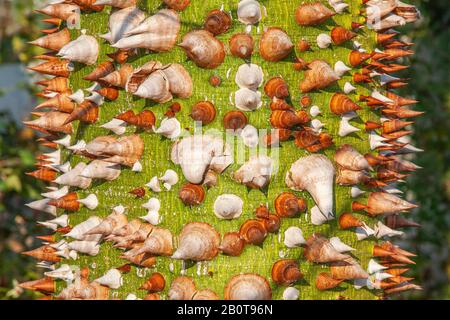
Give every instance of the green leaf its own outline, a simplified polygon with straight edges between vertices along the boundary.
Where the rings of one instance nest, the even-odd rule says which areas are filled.
[[[24,166],[32,166],[34,162],[34,157],[32,153],[28,150],[25,150],[23,149],[18,151],[19,156]]]
[[[16,175],[10,175],[12,176],[8,176],[5,181],[6,189],[9,190],[13,190],[17,192],[21,192],[22,188],[22,184],[20,178]]]

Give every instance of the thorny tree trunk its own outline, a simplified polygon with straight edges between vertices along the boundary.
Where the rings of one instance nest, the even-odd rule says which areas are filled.
[[[215,37],[226,46],[227,54],[223,63],[213,69],[199,68],[179,45],[166,52],[143,52],[126,61],[136,69],[152,59],[163,64],[181,63],[193,80],[193,93],[188,99],[177,98],[163,104],[140,98],[121,89],[118,100],[104,102],[100,107],[98,117],[93,111],[94,123],[87,124],[88,116],[72,121],[71,146],[83,140],[88,143],[97,137],[106,135],[117,136],[101,126],[129,109],[137,113],[150,109],[156,116],[156,128],[167,115],[174,116],[180,122],[182,131],[194,133],[194,122],[190,115],[194,104],[206,100],[213,103],[216,114],[212,122],[202,127],[203,132],[212,129],[224,132],[224,117],[229,111],[237,111],[232,94],[240,89],[234,80],[239,66],[247,62],[261,66],[264,76],[262,86],[257,89],[262,95],[262,106],[253,112],[245,112],[249,124],[259,129],[271,130],[276,122],[264,85],[273,77],[281,76],[289,87],[289,96],[283,98],[297,111],[297,117],[307,115],[316,121],[297,122],[290,139],[267,149],[274,162],[273,174],[267,187],[257,189],[238,183],[233,175],[242,165],[238,152],[244,150],[246,161],[253,151],[239,142],[234,148],[236,161],[217,177],[217,186],[203,188],[206,198],[198,205],[187,206],[180,200],[179,192],[188,181],[179,166],[169,159],[174,141],[152,131],[128,125],[124,137],[136,133],[144,142],[144,151],[139,161],[143,171],[134,171],[122,164],[120,176],[112,181],[95,179],[87,189],[71,188],[79,200],[94,194],[99,202],[94,211],[69,200],[53,201],[51,205],[75,206],[76,212],[65,212],[58,208],[58,216],[68,214],[68,226],[73,227],[94,216],[104,219],[119,205],[124,206],[128,222],[146,215],[146,209],[142,207],[152,196],[160,201],[158,228],[168,229],[174,237],[174,250],[181,245],[179,236],[184,226],[191,222],[204,222],[215,228],[220,235],[237,231],[250,219],[265,221],[265,217],[255,217],[255,210],[262,205],[267,205],[271,214],[283,214],[275,209],[274,201],[283,192],[290,192],[307,201],[307,212],[301,212],[292,217],[282,217],[280,230],[267,234],[261,245],[247,244],[239,256],[231,256],[220,253],[198,262],[158,256],[153,266],[145,268],[122,258],[123,249],[113,247],[114,242],[102,239],[98,253],[91,249],[93,255],[78,253],[77,260],[62,240],[69,242],[75,240],[62,235],[68,228],[58,229],[54,236],[44,238],[58,243],[45,258],[57,261],[56,269],[65,264],[90,272],[81,272],[73,271],[56,273],[56,282],[47,278],[38,282],[22,284],[27,288],[57,295],[65,288],[87,288],[89,282],[100,277],[113,268],[118,268],[123,283],[116,288],[93,286],[98,291],[92,296],[85,291],[67,290],[59,297],[74,298],[126,298],[130,293],[140,298],[156,298],[139,289],[149,277],[156,286],[160,280],[154,273],[162,273],[166,284],[159,297],[168,298],[173,281],[183,275],[193,278],[196,286],[194,297],[214,297],[206,289],[214,291],[220,298],[224,298],[224,288],[233,276],[243,273],[257,274],[268,281],[269,289],[263,280],[254,297],[265,298],[265,290],[271,290],[272,299],[294,298],[303,299],[372,299],[384,295],[380,287],[395,291],[413,287],[396,267],[407,267],[407,254],[372,235],[358,242],[356,231],[363,234],[369,229],[353,228],[343,230],[338,218],[349,212],[380,234],[385,231],[378,221],[395,228],[396,219],[383,220],[384,216],[412,206],[404,203],[390,203],[376,217],[376,208],[387,200],[383,197],[390,189],[381,187],[401,179],[400,168],[390,154],[412,151],[410,145],[403,145],[399,123],[390,120],[402,118],[402,101],[385,98],[387,89],[402,85],[402,81],[391,78],[386,74],[402,69],[394,59],[408,53],[408,45],[395,38],[388,39],[386,34],[379,36],[383,43],[377,43],[377,33],[365,24],[367,15],[372,18],[381,1],[316,1],[330,10],[338,10],[344,4],[341,12],[315,25],[296,21],[296,9],[301,3],[296,0],[261,1],[262,20],[252,26],[246,26],[238,20],[238,0],[192,0],[185,10],[179,11],[181,27],[176,44],[190,31],[201,28],[209,11],[219,9],[232,16],[232,25],[227,31]],[[359,188],[366,193],[357,196],[358,189],[333,182],[333,216],[320,225],[312,224],[311,217],[316,218],[315,202],[308,191],[294,191],[286,185],[285,177],[294,162],[313,153],[326,155],[332,162],[337,174],[344,175],[343,165],[359,171],[347,160],[340,162],[335,158],[336,150],[348,143],[362,155],[384,153],[385,157],[367,157],[372,167],[367,175],[359,178]],[[106,5],[101,12],[82,10],[80,30],[70,30],[71,41],[84,33],[95,37],[101,48],[96,65],[76,64],[69,77],[71,93],[91,87],[93,83],[82,79],[101,63],[112,59],[107,55],[117,50],[99,36],[108,32],[108,22],[113,9]],[[316,250],[328,245],[333,252],[339,246],[321,242],[321,238],[311,236],[317,232],[328,239],[336,237],[353,248],[354,264],[362,266],[359,277],[366,278],[364,270],[373,273],[368,280],[345,281],[333,270],[342,258],[336,251],[330,263],[320,263],[326,254]],[[272,31],[269,26],[283,29],[295,46],[286,57],[275,62],[260,57],[261,36]],[[316,59],[322,60],[342,73],[338,82],[325,83],[323,76],[333,76],[333,70],[320,70],[313,89],[300,91],[300,83],[305,80],[306,71],[302,70],[302,61],[310,62]],[[243,200],[242,214],[235,219],[221,220],[214,213],[215,198],[225,193],[236,195]],[[231,36],[241,32],[250,32],[256,48],[248,61],[231,55],[228,46]],[[417,19],[415,9],[392,0],[393,7],[383,13],[382,24],[395,19],[392,26]],[[175,171],[180,179],[169,191],[154,192],[145,185],[155,176],[162,177],[169,168]],[[69,160],[72,169],[78,163],[91,161],[84,151],[71,151],[65,147],[44,141],[48,145],[61,151],[60,165]],[[272,266],[282,259],[294,259],[292,290],[276,279],[290,277]],[[299,227],[308,242],[291,248],[286,247],[286,238],[292,240],[286,230],[291,227]],[[166,6],[157,0],[139,1],[138,7],[149,16]],[[323,271],[333,275],[334,289],[319,291],[315,279],[323,279]],[[330,101],[346,98],[335,93],[344,93],[362,108],[360,109],[348,101],[331,112]],[[379,270],[376,261],[385,265],[395,277],[390,280],[376,279],[387,274]],[[351,64],[351,52],[357,57],[365,53],[374,53],[371,59]],[[52,180],[61,175],[42,168],[35,175],[45,176]],[[356,109],[358,115],[350,121],[357,131],[345,125],[349,115],[342,113]],[[381,116],[387,117],[396,128],[390,131],[379,124]],[[57,276],[75,274],[74,283],[60,280]],[[326,192],[316,199],[320,208],[327,199]],[[168,108],[178,101],[182,111],[174,112]],[[48,227],[66,227],[64,215],[58,226],[49,222]],[[338,60],[349,66],[351,70],[339,70]],[[314,156],[307,165],[321,164],[318,157]],[[211,84],[211,77],[222,80],[218,87]],[[84,101],[80,104],[95,110],[95,104]],[[314,176],[326,175],[326,170],[323,166]],[[306,144],[303,133],[313,140],[312,145]],[[256,235],[248,234],[241,230],[241,236],[248,239]],[[46,126],[47,131],[54,132],[62,129]],[[264,153],[264,138],[257,152]],[[374,199],[367,207],[363,206],[371,195]],[[254,1],[245,0],[243,4],[252,7]],[[379,257],[369,263],[380,252],[389,256]],[[334,43],[326,43],[331,32]],[[37,129],[43,128],[35,123],[27,123]],[[296,263],[304,277],[295,272]],[[317,126],[319,120],[325,126],[320,130]],[[44,157],[44,161],[54,161],[54,157]],[[326,48],[319,48],[318,43],[325,42]],[[355,284],[369,286],[359,290]],[[379,134],[384,134],[383,141],[377,140]],[[335,37],[345,37],[341,44]],[[304,50],[305,41],[312,47]],[[379,200],[376,191],[384,192]],[[71,1],[80,4],[93,1]],[[346,33],[340,26],[355,33]],[[368,4],[372,11],[365,13]],[[283,41],[278,34],[275,41]],[[207,51],[213,43],[209,39]],[[114,68],[121,68],[116,60]],[[131,263],[131,269],[122,266]],[[187,299],[193,295],[185,292]],[[244,74],[246,81],[251,74]],[[317,20],[317,14],[309,19]],[[388,236],[395,232],[387,230]]]

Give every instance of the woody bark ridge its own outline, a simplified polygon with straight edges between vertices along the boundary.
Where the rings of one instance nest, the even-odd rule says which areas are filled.
[[[400,76],[412,44],[401,41],[395,28],[420,17],[415,8],[399,1],[281,1],[262,4],[257,1],[164,1],[160,3],[126,0],[72,0],[38,9],[55,28],[33,43],[49,51],[35,58],[40,62],[29,68],[46,76],[37,84],[44,88],[39,95],[44,99],[26,125],[43,133],[37,142],[50,149],[37,158],[37,170],[29,174],[50,184],[42,199],[27,205],[54,217],[38,222],[51,233],[40,237],[44,245],[25,254],[37,258],[39,267],[47,268],[44,279],[21,284],[24,288],[43,292],[45,299],[367,299],[419,288],[406,273],[414,255],[393,244],[390,238],[404,235],[400,228],[420,226],[402,215],[417,206],[402,199],[396,185],[419,168],[402,155],[422,151],[409,143],[411,119],[421,114],[410,107],[417,101],[395,95],[395,89],[407,84]],[[247,157],[246,162],[238,164],[231,145],[219,136],[189,137],[194,121],[201,122],[205,129],[231,129],[248,154],[256,148],[278,149],[279,159],[261,155]],[[68,30],[67,25],[80,19],[82,30]],[[256,129],[270,129],[260,140]],[[290,15],[280,18],[279,11]]]

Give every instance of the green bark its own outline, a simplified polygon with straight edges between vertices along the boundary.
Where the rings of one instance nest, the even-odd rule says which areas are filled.
[[[262,203],[268,203],[271,212],[274,212],[273,202],[277,195],[284,191],[289,191],[284,182],[285,175],[291,164],[309,153],[296,147],[293,141],[283,142],[279,149],[270,151],[279,153],[279,169],[266,191],[250,190],[232,180],[231,174],[242,165],[235,163],[219,176],[219,185],[207,191],[205,202],[199,206],[191,208],[184,206],[178,197],[179,188],[185,183],[180,167],[170,162],[170,152],[173,142],[154,133],[138,131],[145,143],[145,150],[141,161],[144,171],[136,173],[124,167],[120,177],[112,182],[96,182],[87,190],[78,192],[80,198],[95,192],[101,204],[94,212],[83,208],[77,213],[70,214],[70,224],[74,226],[93,215],[104,217],[110,214],[113,207],[120,204],[126,207],[129,220],[145,215],[145,210],[140,206],[151,197],[157,197],[162,203],[160,213],[162,217],[161,227],[169,229],[176,236],[186,223],[195,221],[208,222],[222,234],[229,231],[237,231],[244,221],[254,217],[254,210]],[[313,226],[309,220],[309,214],[294,218],[282,219],[282,226],[279,234],[269,234],[262,246],[247,246],[240,257],[231,257],[219,254],[213,261],[198,263],[186,263],[186,275],[194,278],[199,289],[210,288],[223,298],[224,286],[233,275],[243,272],[253,272],[261,275],[270,281],[274,299],[281,299],[285,287],[274,284],[270,276],[272,264],[282,257],[296,259],[306,277],[294,286],[300,290],[300,299],[336,299],[341,296],[353,299],[372,299],[376,297],[373,291],[364,289],[356,290],[351,282],[345,282],[335,289],[323,292],[318,291],[314,285],[316,274],[330,269],[326,266],[307,262],[302,256],[303,248],[287,249],[283,243],[283,233],[290,226],[299,226],[306,237],[317,231],[328,237],[337,236],[343,241],[356,249],[354,254],[365,269],[372,254],[373,241],[357,241],[354,231],[340,231],[335,220],[321,226]],[[264,28],[274,26],[284,29],[295,44],[304,37],[313,45],[313,51],[303,53],[297,52],[282,61],[276,63],[264,61],[257,52],[253,54],[251,61],[263,67],[265,80],[280,74],[289,84],[292,103],[298,109],[302,95],[298,87],[305,73],[293,70],[292,63],[296,55],[308,61],[318,58],[325,60],[331,65],[340,60],[348,65],[348,56],[352,49],[351,43],[326,49],[317,48],[315,39],[319,33],[328,33],[336,24],[351,29],[351,21],[361,21],[362,2],[358,0],[347,1],[350,5],[349,11],[338,15],[316,27],[301,27],[294,21],[294,12],[299,0],[267,0],[259,2],[267,8],[267,15],[252,32],[257,45]],[[150,60],[157,60],[163,63],[178,62],[183,64],[192,76],[194,83],[194,93],[190,99],[174,99],[182,104],[182,110],[176,117],[192,134],[194,125],[189,115],[192,105],[206,97],[214,102],[217,112],[216,120],[202,130],[214,128],[224,132],[222,120],[225,113],[236,108],[229,103],[229,94],[239,89],[233,80],[237,69],[244,61],[228,54],[223,64],[214,70],[201,69],[188,59],[180,47],[176,47],[168,53],[142,53],[130,62],[135,68]],[[343,138],[337,136],[340,118],[329,111],[329,101],[333,93],[341,91],[345,82],[352,80],[349,72],[334,86],[309,94],[313,105],[319,106],[323,114],[318,117],[325,125],[325,130],[333,136],[335,145],[325,150],[324,154],[331,159],[337,146],[347,143],[353,145],[361,154],[369,152],[368,135],[363,129],[365,121],[378,117],[367,108],[357,113],[361,116],[351,123],[362,130]],[[158,104],[143,100],[121,91],[119,100],[102,104],[99,119],[95,125],[79,124],[72,138],[72,144],[81,139],[87,142],[98,136],[111,133],[99,127],[117,115],[129,109],[139,112],[145,109],[151,109],[157,116],[157,125],[164,117],[164,113],[172,102],[164,104]],[[232,29],[218,37],[225,45],[234,33],[244,31],[245,26],[236,20],[237,0],[194,0],[186,10],[181,12],[182,26],[179,39],[190,30],[200,28],[208,11],[224,5],[224,10],[232,12],[233,24]],[[124,275],[124,285],[118,290],[112,290],[114,296],[125,298],[128,293],[133,293],[142,298],[146,292],[137,289],[145,280],[147,276],[156,271],[165,275],[167,285],[161,297],[166,298],[170,282],[181,274],[182,262],[168,257],[158,257],[156,267],[143,271],[134,266],[130,273]],[[122,251],[114,248],[107,242],[102,242],[100,253],[94,257],[80,255],[78,260],[63,261],[72,265],[89,266],[91,280],[103,275],[108,269],[123,265],[127,261],[118,258]],[[178,173],[181,180],[171,191],[154,194],[148,190],[145,198],[137,199],[128,193],[132,189],[143,186],[155,175],[161,176],[166,169],[173,169]],[[244,212],[238,220],[226,221],[217,219],[213,212],[213,202],[221,193],[233,193],[244,199]],[[82,14],[81,28],[87,30],[87,34],[96,36],[108,32],[109,6],[103,12]],[[249,123],[259,129],[271,129],[269,101],[263,92],[264,106],[254,112],[247,113]],[[351,209],[350,187],[343,187],[335,185],[335,211],[337,215]],[[88,87],[92,84],[81,79],[95,68],[77,65],[76,71],[71,74],[70,81],[72,91]],[[359,32],[357,39],[370,53],[374,47],[374,33],[366,28]],[[161,1],[145,0],[139,6],[151,15],[161,8]],[[97,38],[102,45],[99,63],[108,59],[106,54],[116,51],[101,39]],[[212,74],[218,74],[223,80],[222,85],[214,89],[207,81]],[[295,192],[308,200],[308,209],[315,205],[308,192]],[[86,159],[65,153],[73,165]],[[358,94],[368,94],[368,88],[358,85]],[[135,127],[127,127],[127,133],[135,132]],[[372,225],[375,220],[360,216]],[[356,102],[358,96],[354,94],[350,97]],[[174,267],[173,273],[168,269],[171,263]],[[80,32],[73,31],[73,40]],[[66,286],[61,281],[58,290]],[[230,68],[231,72],[227,79],[226,73]]]

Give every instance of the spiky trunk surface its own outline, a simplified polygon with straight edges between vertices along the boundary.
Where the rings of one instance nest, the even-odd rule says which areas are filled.
[[[120,177],[113,181],[95,180],[87,190],[73,188],[80,199],[95,193],[100,204],[94,211],[83,207],[77,212],[69,213],[71,227],[75,226],[94,215],[103,218],[107,217],[115,206],[124,205],[129,220],[146,215],[146,210],[141,206],[152,197],[158,198],[161,203],[159,227],[169,229],[176,238],[184,226],[191,222],[207,222],[223,236],[226,232],[237,231],[244,222],[255,217],[255,209],[262,204],[268,205],[270,212],[275,213],[274,200],[282,192],[289,191],[307,200],[308,211],[293,218],[283,218],[280,229],[276,234],[269,233],[262,245],[247,245],[240,256],[234,257],[220,254],[210,261],[196,262],[176,260],[169,257],[158,257],[155,267],[147,268],[132,265],[131,271],[123,275],[123,285],[118,289],[110,289],[109,298],[126,298],[130,292],[143,299],[147,292],[138,289],[152,273],[159,272],[165,276],[166,286],[160,298],[167,298],[169,288],[173,280],[181,275],[192,277],[198,289],[211,289],[223,298],[224,287],[233,276],[242,273],[256,273],[269,281],[273,299],[282,299],[286,286],[276,284],[270,276],[273,263],[281,259],[295,259],[305,277],[293,285],[299,290],[299,299],[374,299],[383,295],[382,290],[357,290],[351,281],[341,283],[337,289],[320,291],[315,286],[317,274],[330,271],[327,265],[309,262],[303,256],[304,247],[287,248],[283,242],[286,229],[292,226],[300,227],[305,239],[317,232],[328,238],[337,237],[356,250],[352,253],[365,270],[373,256],[373,248],[378,240],[372,237],[362,241],[357,240],[354,229],[341,230],[337,218],[319,226],[312,225],[310,209],[316,205],[308,192],[293,191],[286,186],[285,179],[286,173],[294,162],[311,153],[297,147],[292,139],[281,143],[281,147],[268,148],[268,154],[277,160],[278,169],[265,190],[251,189],[233,180],[232,175],[243,164],[236,161],[218,176],[218,185],[206,190],[205,201],[198,206],[187,207],[179,199],[179,190],[186,181],[179,166],[170,161],[170,151],[174,142],[150,131],[136,130],[135,126],[128,126],[126,135],[137,132],[144,142],[145,148],[141,160],[143,172],[134,172],[123,166]],[[259,24],[250,29],[256,47],[250,61],[260,66],[264,73],[264,83],[274,76],[282,76],[289,86],[289,103],[301,110],[300,99],[309,95],[312,105],[319,106],[321,113],[317,118],[325,125],[323,130],[332,136],[334,144],[320,152],[332,160],[337,148],[344,144],[349,144],[362,154],[378,152],[370,149],[369,134],[363,129],[366,121],[379,122],[381,113],[361,102],[362,109],[357,112],[359,117],[351,122],[359,131],[344,137],[338,135],[341,117],[329,111],[330,98],[337,92],[342,92],[345,83],[350,82],[357,90],[347,95],[356,103],[360,96],[370,96],[377,83],[363,84],[354,82],[352,75],[361,71],[362,65],[343,75],[337,83],[322,90],[303,93],[298,89],[305,73],[292,68],[296,56],[309,62],[320,58],[333,66],[339,60],[349,65],[349,54],[354,49],[351,41],[320,50],[316,44],[316,37],[322,33],[328,34],[337,25],[352,30],[352,23],[364,23],[364,5],[358,0],[346,1],[349,5],[348,9],[317,26],[300,26],[295,22],[294,13],[299,0],[274,0],[261,2],[267,12]],[[136,68],[151,60],[160,61],[163,65],[175,62],[182,64],[192,77],[194,88],[192,96],[187,99],[177,99],[161,104],[138,98],[121,90],[118,100],[106,102],[101,106],[98,121],[89,125],[76,121],[72,122],[75,128],[71,138],[72,145],[81,140],[88,142],[97,137],[113,133],[100,127],[121,113],[130,109],[136,112],[151,110],[156,116],[158,127],[172,102],[179,102],[182,107],[176,117],[187,131],[194,133],[194,123],[190,115],[192,106],[199,101],[208,100],[213,102],[217,112],[214,122],[203,127],[204,131],[214,128],[224,133],[223,118],[228,111],[237,110],[230,101],[230,95],[239,89],[234,80],[237,70],[245,61],[228,53],[223,64],[214,69],[203,69],[187,58],[182,48],[176,46],[167,53],[150,53],[142,51],[127,62]],[[233,16],[233,24],[227,32],[216,37],[227,47],[232,34],[244,31],[246,27],[237,20],[237,0],[194,0],[180,15],[182,22],[177,44],[188,31],[201,28],[208,11],[222,7]],[[77,260],[65,259],[56,265],[66,264],[89,268],[89,281],[104,275],[109,269],[122,266],[129,262],[119,257],[123,251],[112,246],[111,242],[103,241],[97,256],[79,254]],[[267,27],[278,27],[284,30],[296,46],[287,58],[277,62],[268,62],[260,57],[258,47],[261,36]],[[100,45],[100,54],[96,64],[109,60],[108,54],[117,51],[98,36],[107,32],[111,10],[108,5],[102,12],[83,12],[81,18],[81,30],[71,30],[71,40],[77,39],[82,30],[95,37]],[[237,220],[219,220],[214,213],[214,200],[223,193],[233,193],[244,201],[243,213]],[[162,176],[167,169],[175,170],[181,180],[169,191],[154,193],[146,187],[146,195],[139,199],[128,192],[146,184],[154,176]],[[262,87],[263,106],[254,112],[246,112],[248,123],[259,129],[271,130],[269,100]],[[336,217],[345,212],[352,212],[352,199],[349,186],[342,186],[334,183],[334,210]],[[96,67],[77,64],[75,70],[69,74],[71,92],[90,87],[93,83],[82,79]],[[377,48],[376,32],[365,27],[357,31],[356,39],[369,54]],[[149,16],[161,9],[163,3],[155,0],[139,1],[139,7]],[[87,162],[86,158],[62,148],[62,164],[68,159],[73,167],[79,162]],[[297,44],[303,38],[313,46],[311,50],[300,53]],[[354,213],[371,227],[376,224],[377,219],[360,213]],[[367,186],[360,186],[366,193],[355,200],[365,204],[367,195],[376,190]],[[214,75],[220,76],[222,83],[217,87],[210,86],[209,79]],[[57,281],[57,293],[68,285],[63,281]],[[250,156],[251,150],[245,146],[245,160]],[[63,239],[62,234],[57,234],[57,241]],[[235,147],[235,159],[239,157]],[[328,7],[327,1],[320,1]]]

